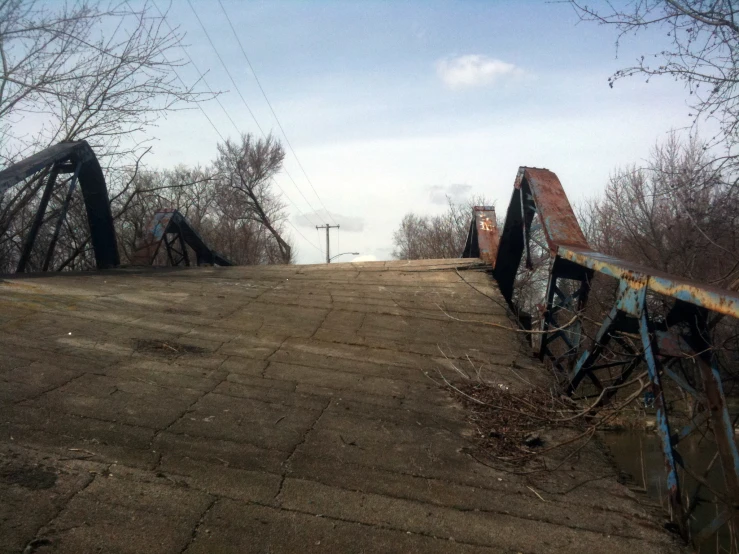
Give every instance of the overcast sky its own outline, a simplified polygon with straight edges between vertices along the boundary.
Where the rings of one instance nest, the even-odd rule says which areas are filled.
[[[609,88],[608,76],[654,49],[663,38],[653,34],[627,38],[617,53],[614,30],[579,21],[568,4],[539,1],[293,2],[223,0],[243,46],[319,199],[289,149],[284,171],[276,181],[287,197],[299,263],[322,262],[325,237],[314,226],[332,220],[323,211],[323,204],[341,226],[340,237],[332,230],[332,254],[352,250],[384,260],[391,257],[393,232],[406,212],[433,213],[443,211],[447,193],[456,200],[483,194],[502,211],[507,207],[517,169],[521,165],[546,167],[556,172],[573,202],[600,191],[614,167],[642,161],[670,129],[690,125],[683,86],[667,80],[628,80]],[[152,131],[156,139],[148,164],[159,167],[210,162],[215,156],[218,135],[199,110],[172,114]],[[187,51],[213,88],[224,92],[220,99],[241,132],[260,132],[185,0],[174,0],[167,19],[186,33]],[[283,138],[217,2],[193,0],[193,5],[262,129]],[[202,106],[223,135],[236,136],[236,130],[215,101]],[[179,73],[188,83],[197,80],[196,70],[184,66]]]

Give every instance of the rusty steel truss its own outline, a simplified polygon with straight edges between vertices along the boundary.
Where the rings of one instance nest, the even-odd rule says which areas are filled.
[[[739,294],[688,280],[594,251],[590,248],[559,180],[553,172],[545,169],[521,167],[516,178],[502,233],[498,237],[494,214],[489,208],[476,207],[463,257],[479,257],[490,263],[502,294],[524,328],[537,330],[530,339],[535,354],[550,363],[564,379],[570,395],[586,386],[596,389],[596,406],[607,404],[621,385],[627,383],[637,367],[647,365],[649,400],[656,414],[656,428],[661,441],[670,511],[682,534],[697,544],[714,534],[729,521],[739,525],[739,454],[734,436],[734,425],[728,409],[716,356],[709,341],[710,329],[720,317],[739,317]],[[548,251],[550,265],[542,302],[535,313],[525,312],[516,298],[517,275],[522,271],[533,271],[532,252],[537,246]],[[617,283],[616,301],[593,338],[584,339],[583,318],[595,273],[615,279]],[[666,380],[697,402],[698,410],[687,425],[677,428],[672,424],[663,384]],[[707,469],[690,467],[680,455],[677,446],[688,437],[699,435],[713,443],[716,455]],[[711,489],[721,509],[711,523],[701,529],[691,529],[689,523],[693,511],[700,502],[700,490]],[[723,471],[726,490],[712,490],[706,476],[717,458]],[[648,297],[656,296],[669,305],[666,316],[650,318]],[[692,386],[683,372],[674,369],[678,360],[691,360],[698,376]],[[695,493],[686,503],[681,486],[686,475],[699,484]],[[627,355],[620,359],[605,356],[609,343],[617,345]],[[544,237],[544,241],[534,241],[533,233]]]
[[[168,262],[173,266],[190,266],[191,262],[188,247],[192,249],[195,254],[196,265],[211,265],[228,266],[235,265],[224,256],[213,250],[192,226],[185,216],[175,209],[164,209],[156,211],[147,228],[145,237],[131,258],[132,265],[153,265],[163,243],[165,248]]]
[[[92,149],[86,141],[76,141],[59,143],[29,157],[7,168],[0,172],[0,198],[11,187],[26,179],[37,176],[45,181],[39,205],[23,244],[22,250],[16,272],[22,272],[26,270],[37,236],[45,219],[47,208],[59,176],[65,174],[71,175],[65,196],[43,264],[45,272],[49,267],[62,226],[66,218],[69,205],[78,183],[83,196],[90,233],[90,237],[98,269],[116,267],[120,263],[114,226],[109,203],[107,188],[101,167]]]

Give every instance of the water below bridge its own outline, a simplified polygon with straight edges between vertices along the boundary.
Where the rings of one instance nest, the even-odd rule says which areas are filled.
[[[645,501],[657,503],[664,511],[669,510],[665,490],[665,465],[661,442],[656,432],[640,429],[625,429],[603,433],[600,438],[608,448],[618,469],[622,472],[621,479],[639,495],[644,495]],[[693,526],[700,529],[710,524],[718,515],[714,497],[710,489],[700,484],[688,474],[684,474],[682,483],[684,488],[683,497],[698,502],[692,514]],[[689,438],[680,445],[680,454],[688,467],[709,467],[715,454],[715,449],[706,446],[707,439],[698,435]],[[724,551],[729,552],[732,538],[728,529],[724,527],[718,533],[701,544],[699,552],[706,554]],[[714,490],[721,491],[725,490],[725,481],[720,464],[714,462],[712,469],[706,477],[706,481]]]

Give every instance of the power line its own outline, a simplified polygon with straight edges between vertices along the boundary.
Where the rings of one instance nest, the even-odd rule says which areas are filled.
[[[198,106],[200,110],[217,133],[221,140],[225,142],[225,139],[216,126],[199,103],[198,102]],[[187,86],[175,70],[175,74],[183,85],[183,86]],[[165,59],[166,61],[166,56]]]
[[[180,47],[205,84],[208,89],[217,101],[219,105],[234,126],[237,132],[240,132],[237,126],[215,94],[202,73],[194,63],[184,47],[180,45]],[[225,144],[226,140],[221,133],[218,128],[205,111],[200,103],[196,102],[198,107],[221,139]],[[273,183],[300,214],[313,224],[315,223],[308,218],[277,183],[273,179]],[[311,246],[323,254],[323,250],[306,238],[289,219],[284,220]],[[166,19],[166,17],[153,0],[151,1],[159,13],[163,21],[171,32],[174,32]],[[173,72],[185,88],[187,88],[186,84],[174,67],[172,66]],[[164,59],[169,63],[168,59],[164,53],[160,51]],[[128,0],[126,0],[126,4],[132,9]]]
[[[240,132],[235,123],[206,81],[204,76],[194,63],[184,47],[180,45],[180,47],[207,87],[234,126],[237,132]],[[220,138],[225,144],[226,140],[221,133],[218,128],[205,111],[200,103],[196,101],[196,104]],[[160,50],[163,58],[171,67],[175,75],[185,89],[189,88],[164,53]],[[309,244],[323,254],[322,250],[309,240],[287,219],[286,222]],[[278,184],[273,179],[273,183],[278,188],[287,199],[306,219],[310,220],[297,206]],[[159,13],[162,20],[167,26],[170,32],[174,32],[172,28],[169,24],[163,12],[159,9],[154,0],[151,2]],[[130,9],[133,10],[128,0],[125,0]]]
[[[305,215],[291,199],[274,179],[272,179],[272,184],[274,184],[278,189],[287,199],[298,211],[302,216],[312,224],[314,223]],[[305,240],[315,248],[318,248],[313,244],[303,235],[298,231],[292,223],[290,223],[288,218],[287,222],[305,239]],[[319,249],[321,252],[323,251]]]
[[[189,88],[177,71],[174,66],[169,60],[164,52],[160,48],[160,53],[177,78],[185,89],[186,90]],[[224,137],[202,107],[198,101],[196,104],[202,113],[214,129],[223,142],[225,141]],[[135,13],[131,5],[128,0],[125,0],[130,10]],[[162,19],[166,21],[164,17],[157,6],[157,11],[162,15]]]
[[[246,107],[251,117],[264,138],[268,138],[266,134],[259,123],[240,90],[236,82],[215,45],[212,40],[203,23],[192,4],[191,0],[186,0],[196,18],[207,39],[217,56],[242,101]],[[302,192],[293,178],[287,169],[284,170],[286,174],[293,184],[301,196],[306,202],[313,212],[316,212],[316,210]]]
[[[323,250],[318,247],[313,243],[309,240],[298,230],[296,226],[289,221],[287,218],[286,222],[302,237],[305,241],[316,249],[322,254],[323,254]]]
[[[330,219],[336,224],[335,220],[321,199],[295,151],[276,113],[273,108],[271,103],[254,69],[229,16],[221,0],[218,0],[220,7],[227,19],[233,34],[249,67],[262,94],[283,135],[288,146],[311,188]]]
[[[258,121],[242,94],[232,75],[226,65],[206,29],[203,23],[192,4],[191,0],[187,0],[188,4],[196,18],[206,37],[213,49],[227,74],[246,107],[250,115],[263,136],[266,136]]]
[[[207,81],[204,74],[194,62],[189,54],[182,44],[180,42],[179,46],[187,58],[190,64],[196,71],[208,90],[221,108],[226,116],[234,127],[237,133],[241,133],[239,129],[232,117],[223,105],[217,95],[210,86]],[[174,30],[167,20],[165,15],[159,8],[155,1],[156,0],[152,0],[152,3],[166,25],[170,32],[174,33]]]
[[[237,133],[241,132],[237,125],[229,113],[225,108],[216,94],[208,83],[203,72],[198,68],[185,48],[180,44],[180,48],[183,52],[205,85],[235,129]],[[297,205],[274,180],[273,183],[300,214],[309,221],[313,225],[315,224]],[[166,25],[170,32],[175,32],[167,20],[165,14],[159,8],[155,1],[152,0],[152,3]],[[224,144],[226,141],[215,125],[207,115],[198,102],[198,106],[214,128]],[[186,86],[184,82],[180,77],[180,81]]]

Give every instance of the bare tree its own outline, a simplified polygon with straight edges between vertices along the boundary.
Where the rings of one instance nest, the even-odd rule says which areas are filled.
[[[244,210],[251,210],[240,191],[233,190],[227,183],[232,176],[221,173],[212,164],[203,168],[178,166],[171,170],[141,171],[133,180],[132,188],[135,192],[135,200],[123,211],[124,196],[114,202],[114,214],[118,214],[116,225],[122,260],[128,260],[147,232],[147,225],[155,211],[159,209],[175,209],[181,212],[212,247],[239,265],[249,265],[285,262],[284,252],[280,248],[280,244],[258,218],[244,216]],[[262,209],[271,217],[270,224],[280,233],[284,232],[283,225],[286,216],[279,201],[267,187],[259,193],[261,205],[271,207]],[[292,254],[293,248],[285,240]]]
[[[263,251],[269,263],[274,263],[279,260],[283,263],[290,263],[293,258],[293,247],[283,238],[286,219],[285,205],[273,191],[273,178],[280,170],[286,153],[279,141],[270,135],[264,139],[255,139],[251,134],[243,134],[238,141],[227,140],[218,146],[219,155],[215,163],[217,172],[216,187],[219,208],[226,218],[234,223],[241,222],[241,233],[248,231],[248,236],[259,235],[264,245]]]
[[[413,213],[408,213],[403,218],[398,229],[394,232],[393,236],[394,250],[392,256],[398,259],[421,259],[425,257],[442,257],[437,255],[429,256],[424,256],[425,237],[430,218],[419,216]]]
[[[580,214],[589,243],[596,250],[680,276],[726,288],[739,289],[739,190],[723,179],[717,163],[711,161],[704,144],[695,139],[683,143],[673,133],[666,142],[655,146],[645,166],[619,168],[611,176],[602,194],[580,208]],[[739,368],[739,324],[733,319],[714,315],[709,322],[710,340],[714,347],[727,391],[732,391]],[[614,302],[617,293],[615,281],[595,275],[583,329],[591,336],[596,332],[592,322],[601,322]],[[668,314],[673,303],[670,299],[656,295],[648,297],[650,316],[657,321]],[[682,375],[695,388],[701,385],[692,359],[678,362]],[[696,408],[693,397],[684,396],[685,412],[692,414]],[[629,354],[616,349],[614,356]]]
[[[128,2],[106,5],[100,0],[80,0],[68,3],[46,4],[29,0],[0,0],[0,60],[2,64],[2,80],[0,84],[1,156],[8,161],[54,143],[82,138],[89,141],[100,157],[130,154],[140,148],[141,135],[160,115],[183,104],[204,98],[179,81],[173,69],[179,64],[172,51],[180,45],[182,36],[175,31],[165,31],[162,26],[163,17],[154,15],[148,2],[141,9],[133,9]],[[23,132],[15,128],[23,120]]]
[[[601,196],[590,201],[583,214],[589,242],[595,249],[668,272],[700,281],[729,286],[739,275],[739,191],[725,181],[706,152],[704,145],[695,138],[683,144],[674,132],[665,143],[656,145],[645,167],[628,167],[615,170]]]
[[[210,167],[203,168],[199,167],[190,168],[180,165],[171,170],[143,170],[131,176],[129,188],[131,192],[117,197],[113,203],[113,212],[116,219],[116,229],[119,248],[122,260],[130,260],[131,256],[145,236],[148,224],[155,212],[160,209],[176,209],[186,216],[193,226],[204,234],[214,225],[213,220],[217,220],[214,184],[214,170]]]
[[[174,71],[179,62],[172,54],[183,37],[176,31],[162,29],[163,17],[155,15],[149,2],[135,10],[128,1],[107,3],[102,0],[79,0],[62,3],[44,3],[31,0],[0,0],[0,62],[2,69],[0,84],[0,167],[58,142],[85,139],[93,146],[105,172],[109,190],[118,215],[132,207],[140,197],[132,176],[137,174],[142,156],[147,150],[143,134],[163,113],[206,98],[181,82]],[[11,267],[22,246],[23,237],[38,204],[38,193],[44,183],[44,175],[39,174],[7,191],[0,201],[0,266]],[[83,206],[78,193],[73,197],[57,251],[63,268],[78,263],[84,268],[89,260],[89,236]],[[62,180],[54,191],[49,220],[59,212],[55,208],[67,183]]]
[[[739,72],[736,53],[739,49],[739,33],[738,8],[732,0],[633,0],[623,3],[605,2],[589,6],[579,0],[569,0],[581,19],[615,27],[619,32],[617,44],[626,36],[651,29],[669,37],[670,47],[655,46],[655,52],[645,52],[633,65],[617,71],[608,81],[611,86],[620,79],[633,76],[667,76],[683,82],[687,87],[694,116],[716,119],[720,126],[721,132],[716,138],[728,149],[724,161],[734,162],[737,155],[736,148],[739,143]]]

